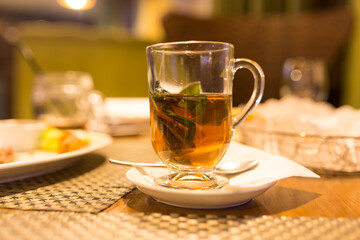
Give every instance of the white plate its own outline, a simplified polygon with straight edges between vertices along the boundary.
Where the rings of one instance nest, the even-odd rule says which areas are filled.
[[[90,132],[79,130],[74,131],[74,133],[82,138],[84,137],[89,139],[89,143],[86,147],[70,152],[59,154],[47,151],[36,150],[28,152],[16,153],[16,160],[15,162],[0,164],[0,183],[12,181],[40,175],[61,169],[74,163],[79,159],[77,157],[99,149],[108,145],[112,142],[112,138],[106,134]]]
[[[229,187],[225,187],[221,189],[205,190],[197,190],[173,189],[159,186],[154,184],[152,176],[160,176],[166,174],[167,169],[153,168],[147,168],[146,170],[151,176],[144,175],[134,168],[131,168],[126,174],[127,178],[138,187],[137,188],[144,193],[163,203],[179,207],[203,209],[211,209],[231,207],[241,205],[249,201],[255,197],[263,193],[277,182],[273,181],[258,185],[250,184],[245,184],[240,188],[232,189]]]

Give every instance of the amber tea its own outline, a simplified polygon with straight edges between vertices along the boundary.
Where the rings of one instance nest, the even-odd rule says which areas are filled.
[[[151,129],[152,143],[156,152],[162,161],[175,168],[187,169],[188,170],[201,168],[204,171],[212,169],[221,159],[225,153],[231,138],[231,126],[232,122],[230,110],[231,99],[231,95],[221,94],[206,94],[196,95],[168,94],[152,93],[150,104],[151,118]]]

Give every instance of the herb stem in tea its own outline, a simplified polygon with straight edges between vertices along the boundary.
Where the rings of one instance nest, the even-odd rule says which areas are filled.
[[[175,113],[171,107],[166,102],[162,102],[161,107],[161,109],[165,115],[169,116],[168,117],[182,125],[188,129],[185,133],[184,139],[187,146],[191,147],[195,147],[194,140],[196,129],[196,124],[192,121]]]
[[[169,148],[170,149],[178,154],[182,151],[184,145],[186,145],[186,144],[183,139],[185,139],[184,138],[179,131],[176,130],[178,129],[174,129],[169,126],[168,121],[163,118],[159,116],[157,120],[159,124],[159,128],[162,132],[163,135],[166,135],[164,134],[165,132],[167,137],[164,136],[163,139],[166,143]]]

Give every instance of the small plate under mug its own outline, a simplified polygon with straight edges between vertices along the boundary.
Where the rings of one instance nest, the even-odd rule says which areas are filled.
[[[144,169],[148,175],[141,173],[136,168],[132,168],[126,172],[127,178],[142,192],[150,196],[159,202],[178,207],[201,209],[217,209],[238,206],[246,203],[257,196],[261,195],[263,193],[276,183],[278,181],[271,181],[257,185],[244,183],[244,185],[235,189],[230,186],[226,186],[220,189],[192,190],[171,188],[160,186],[154,183],[154,177],[161,176],[168,173],[168,169],[158,168],[144,168]]]

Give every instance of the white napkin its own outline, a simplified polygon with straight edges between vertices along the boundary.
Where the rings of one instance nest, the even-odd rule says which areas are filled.
[[[297,163],[284,157],[279,156],[268,153],[261,150],[238,143],[233,141],[230,146],[221,163],[222,164],[228,161],[242,161],[242,159],[250,159],[255,158],[260,160],[259,165],[254,169],[250,171],[245,172],[235,176],[229,179],[229,184],[228,188],[234,189],[241,188],[244,186],[248,187],[265,185],[265,184],[278,181],[278,180],[294,176],[305,177],[310,177],[319,178],[319,175],[316,174],[308,169]]]
[[[148,98],[135,98],[137,97],[129,98],[119,98],[106,98],[105,103],[105,107],[106,111],[108,128],[109,132],[112,136],[124,136],[128,135],[149,134],[149,118],[150,120],[149,102]]]
[[[113,119],[131,120],[138,119],[143,119],[148,120],[150,115],[149,108],[149,102],[148,98],[123,98],[106,98],[105,105],[106,111],[108,118]]]

